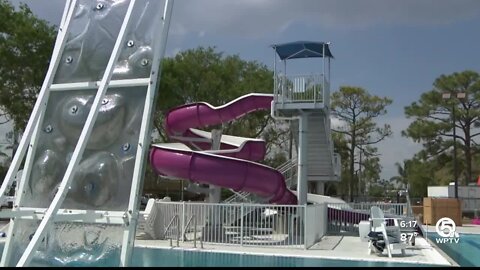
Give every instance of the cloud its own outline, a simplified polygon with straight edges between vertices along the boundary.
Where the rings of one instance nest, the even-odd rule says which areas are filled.
[[[280,33],[286,31],[294,22],[309,26],[318,26],[331,29],[349,29],[380,25],[406,25],[410,26],[427,25],[442,25],[469,19],[480,16],[480,1],[476,0],[350,0],[250,0],[236,1],[214,0],[182,0],[175,1],[170,32],[173,35],[197,34],[202,32],[245,37],[261,37],[270,33]],[[11,0],[16,6],[20,2],[25,2],[36,15],[58,25],[63,11],[65,0]]]
[[[26,3],[35,15],[40,18],[48,21],[55,25],[59,25],[63,12],[65,5],[65,0],[24,0],[9,0],[13,5],[17,7],[21,3]]]
[[[314,25],[329,28],[347,29],[389,24],[398,25],[441,25],[480,16],[480,2],[476,0],[404,0],[400,1],[394,0],[326,0],[322,1],[316,0],[250,0],[236,1],[214,0],[183,0],[175,2],[172,21],[172,25],[181,25],[190,32],[196,32],[204,30],[221,34],[256,37],[273,32],[280,32],[286,30],[293,22],[302,22],[307,25]]]

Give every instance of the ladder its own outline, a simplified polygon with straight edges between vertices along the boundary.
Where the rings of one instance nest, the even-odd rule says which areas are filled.
[[[53,237],[65,226],[77,226],[77,231],[85,233],[85,245],[94,243],[97,238],[88,237],[86,228],[96,224],[100,235],[106,231],[113,232],[116,237],[104,238],[119,250],[118,266],[128,266],[131,259],[139,210],[139,200],[143,179],[146,157],[150,142],[150,135],[161,62],[164,56],[173,4],[173,0],[90,1],[67,0],[47,73],[14,159],[0,188],[0,202],[6,202],[6,196],[24,159],[23,171],[12,211],[0,211],[0,217],[10,218],[10,224],[0,266],[26,266],[51,255],[49,247],[56,244],[59,238]]]

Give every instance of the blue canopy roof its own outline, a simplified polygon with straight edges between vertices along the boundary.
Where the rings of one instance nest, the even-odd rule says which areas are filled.
[[[323,46],[325,46],[325,56],[333,58],[333,56],[330,51],[328,43],[321,42],[301,41],[292,42],[288,43],[273,45],[271,46],[275,49],[281,60],[290,59],[300,58],[319,57],[323,57]]]

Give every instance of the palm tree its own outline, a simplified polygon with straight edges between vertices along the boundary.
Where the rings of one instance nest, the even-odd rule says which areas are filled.
[[[391,177],[390,180],[392,182],[394,181],[402,184],[402,188],[406,188],[408,184],[408,180],[407,173],[408,162],[403,161],[403,166],[398,162],[395,163],[397,170],[398,175],[396,176]]]

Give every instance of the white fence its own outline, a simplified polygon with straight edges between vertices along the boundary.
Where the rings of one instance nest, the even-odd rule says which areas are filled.
[[[189,241],[215,244],[249,246],[270,246],[307,249],[319,242],[324,235],[342,233],[358,234],[358,225],[360,221],[369,219],[371,206],[378,206],[383,210],[386,217],[404,217],[407,209],[407,204],[401,203],[396,204],[376,203],[324,203],[304,206],[294,205],[244,204],[220,204],[185,202],[173,202],[155,201],[152,207],[145,211],[145,231],[152,239],[166,239],[185,242]]]
[[[370,219],[370,210],[372,206],[377,206],[383,211],[386,217],[399,217],[406,216],[407,210],[407,203],[328,203],[328,224],[327,233],[343,233],[358,234],[358,224],[362,221]]]
[[[178,202],[164,202],[156,201],[155,205],[147,216],[146,224],[151,224],[154,228],[144,231],[155,239],[169,239],[177,241],[202,241],[202,243],[248,246],[269,246],[307,248],[313,245],[325,235],[327,227],[327,216],[326,205],[322,204],[305,206],[291,205],[237,204],[221,204]]]
[[[328,81],[324,81],[322,74],[316,75],[301,75],[279,76],[276,78],[277,86],[275,90],[275,94],[278,98],[280,102],[307,102],[322,103],[329,104]],[[323,91],[323,89],[327,89],[327,91]]]
[[[323,236],[327,234],[327,222],[328,218],[327,213],[327,204],[317,204],[315,205],[310,205],[306,206],[305,211],[306,222],[305,227],[305,248],[309,248],[319,242]]]

